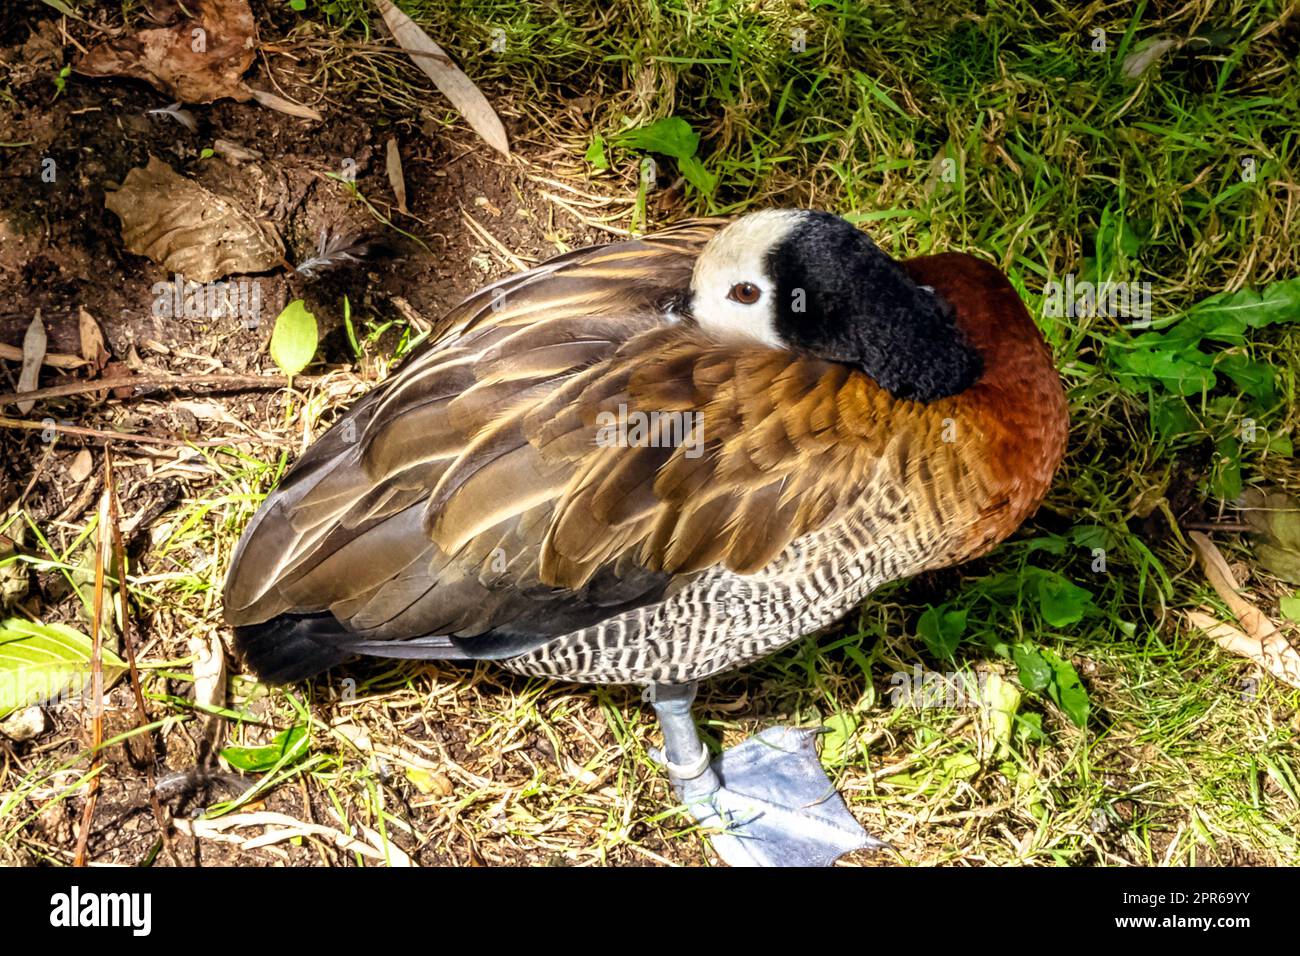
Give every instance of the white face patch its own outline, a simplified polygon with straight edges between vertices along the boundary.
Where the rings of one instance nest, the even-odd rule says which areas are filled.
[[[692,312],[699,326],[709,334],[724,342],[756,342],[776,348],[785,347],[775,329],[775,288],[766,271],[767,258],[799,221],[801,212],[793,210],[766,210],[744,216],[727,226],[709,241],[696,263],[692,278]],[[760,296],[750,304],[745,304],[732,296],[732,289],[746,284],[756,287]]]

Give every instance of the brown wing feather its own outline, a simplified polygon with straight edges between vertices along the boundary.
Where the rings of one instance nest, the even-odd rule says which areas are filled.
[[[526,415],[609,361],[631,338],[664,322],[664,308],[686,290],[695,257],[720,223],[688,224],[645,239],[573,253],[480,291],[450,313],[436,342],[408,362],[393,378],[358,402],[339,424],[312,446],[255,517],[237,551],[224,597],[231,624],[256,623],[284,613],[331,609],[340,618],[381,638],[408,636],[401,628],[482,619],[497,623],[519,613],[514,594],[550,595],[554,588],[539,579],[540,543],[573,462],[567,455],[544,457],[523,433]],[[645,570],[622,565],[586,575],[589,593],[569,596],[611,605],[647,593]]]
[[[607,371],[571,400],[564,413],[534,432],[536,444],[574,449],[573,475],[559,498],[541,553],[541,578],[559,587],[581,587],[589,575],[633,544],[647,568],[681,575],[719,564],[743,575],[763,567],[792,543],[856,500],[888,436],[911,426],[907,419],[918,409],[894,402],[863,375],[823,361],[768,349],[718,345],[690,326],[654,331],[620,352]],[[632,417],[666,411],[694,416],[704,442],[673,447],[602,445],[590,441],[601,415]],[[586,437],[585,443],[557,433],[561,427]]]

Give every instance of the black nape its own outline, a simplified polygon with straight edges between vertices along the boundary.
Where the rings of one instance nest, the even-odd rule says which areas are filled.
[[[776,330],[783,340],[793,347],[829,360],[859,367],[896,398],[927,402],[962,392],[978,379],[984,367],[979,353],[964,340],[949,303],[911,280],[900,265],[888,256],[865,233],[838,216],[822,212],[807,212],[769,257],[767,267],[776,289]]]

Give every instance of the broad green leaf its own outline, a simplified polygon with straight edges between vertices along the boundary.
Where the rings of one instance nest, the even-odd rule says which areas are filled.
[[[712,195],[718,181],[718,176],[707,171],[703,164],[695,156],[678,160],[679,169],[688,182],[705,195]]]
[[[1293,584],[1300,584],[1300,552],[1267,544],[1256,544],[1255,549],[1256,558],[1263,567],[1280,579]]]
[[[699,136],[686,121],[678,117],[668,117],[642,127],[622,132],[611,139],[615,144],[625,148],[657,153],[676,159],[683,177],[698,190],[706,195],[711,195],[716,187],[718,178],[715,174],[710,173],[696,156],[699,143]],[[588,160],[592,156],[589,149]]]
[[[1252,487],[1242,497],[1242,516],[1252,528],[1255,554],[1258,561],[1265,569],[1279,578],[1293,584],[1300,584],[1300,500],[1286,493],[1278,491],[1265,492]]]
[[[1048,687],[1052,676],[1052,669],[1044,657],[1037,651],[1031,648],[1016,645],[1012,650],[1013,659],[1017,665],[1019,671],[1018,676],[1021,683],[1028,691],[1041,691]]]
[[[1056,573],[1042,570],[1037,577],[1037,594],[1042,615],[1045,620],[1054,627],[1061,627],[1076,623],[1082,619],[1091,606],[1091,592],[1072,583]]]
[[[1022,588],[1026,575],[1008,571],[999,573],[986,578],[979,584],[979,588],[987,594],[999,596],[1009,596],[1018,594]],[[1030,578],[1039,570],[1030,567],[1027,571]]]
[[[1290,436],[1283,433],[1273,433],[1268,436],[1266,443],[1266,450],[1268,454],[1291,458],[1294,454],[1294,447]]]
[[[1279,602],[1282,615],[1291,621],[1300,622],[1300,594],[1282,597]]]
[[[1234,501],[1241,493],[1243,484],[1240,451],[1240,443],[1235,436],[1227,435],[1216,444],[1217,458],[1210,477],[1210,487],[1211,493],[1227,501]]]
[[[1029,594],[1037,598],[1040,613],[1049,624],[1059,627],[1077,622],[1086,614],[1095,610],[1090,591],[1072,583],[1056,572],[1032,566],[1026,566],[1015,572],[1004,572],[985,579],[980,588],[987,594],[1002,596]]]
[[[951,659],[965,632],[967,614],[966,610],[948,611],[946,605],[928,608],[922,615],[918,622],[917,630],[933,656],[943,659]]]
[[[1192,395],[1211,390],[1217,384],[1213,368],[1214,357],[1193,348],[1172,351],[1150,346],[1111,349],[1109,353],[1112,363],[1119,372],[1140,378],[1156,380],[1173,392],[1183,395]]]
[[[1234,293],[1221,293],[1210,297],[1193,306],[1188,312],[1189,316],[1237,319],[1252,328],[1258,328],[1276,323],[1300,320],[1300,277],[1270,284],[1262,293],[1253,289],[1244,289]]]
[[[1111,548],[1113,541],[1111,534],[1102,526],[1089,524],[1081,524],[1073,526],[1069,533],[1070,540],[1077,546],[1085,548]]]
[[[1048,688],[1049,695],[1062,709],[1076,726],[1082,728],[1086,726],[1089,712],[1089,698],[1076,670],[1070,662],[1063,659],[1050,650],[1044,649],[1040,652],[1052,669],[1052,681]]]
[[[1053,555],[1063,555],[1068,547],[1068,542],[1064,536],[1050,534],[1033,538],[1026,542],[1027,550],[1031,552],[1039,550],[1045,551]]]
[[[1140,236],[1127,222],[1122,213],[1116,214],[1107,208],[1102,211],[1094,243],[1095,255],[1090,262],[1094,281],[1108,279],[1114,271],[1122,268],[1124,262],[1135,257],[1141,246]]]
[[[221,756],[237,769],[243,772],[258,772],[268,770],[278,765],[283,765],[295,762],[307,753],[307,725],[297,725],[278,734],[268,745],[257,747],[229,747],[221,750]]]
[[[1153,399],[1150,407],[1152,427],[1159,438],[1168,440],[1189,434],[1197,429],[1197,422],[1187,406],[1185,399],[1180,396],[1161,396]]]
[[[1216,369],[1224,373],[1245,393],[1257,399],[1266,406],[1272,404],[1275,399],[1275,373],[1273,367],[1265,363],[1253,360],[1242,354],[1229,353],[1220,355],[1216,364]]]
[[[1033,742],[1042,742],[1048,739],[1042,727],[1042,715],[1038,713],[1026,712],[1016,714],[1016,738],[1022,744]]]
[[[1199,345],[1204,339],[1234,345],[1245,344],[1248,325],[1237,315],[1209,312],[1199,314],[1189,314],[1166,332],[1147,333],[1140,337],[1143,344],[1174,351]]]
[[[90,681],[92,644],[90,637],[62,624],[38,624],[15,618],[0,623],[0,718],[20,708],[45,701],[81,694]],[[102,668],[105,690],[126,671],[126,664],[105,646],[101,650]]]
[[[699,137],[685,120],[675,116],[658,120],[646,126],[625,131],[616,135],[613,140],[619,146],[637,150],[655,152],[681,160],[693,157],[698,147]]]
[[[270,353],[273,360],[285,375],[291,377],[302,371],[314,356],[318,345],[318,328],[315,316],[307,309],[303,300],[299,299],[289,303],[276,319],[270,343]]]
[[[597,133],[585,154],[585,160],[595,168],[599,170],[606,170],[610,168],[605,149],[605,143],[603,138]]]
[[[982,702],[985,706],[988,720],[989,735],[996,745],[996,755],[1000,760],[1009,754],[1014,721],[1021,699],[1020,691],[1010,682],[1003,679],[997,672],[989,672],[986,676],[981,688],[982,694]]]
[[[859,726],[858,718],[851,713],[841,712],[827,717],[823,724],[825,732],[821,735],[822,749],[821,757],[824,762],[833,764],[846,755],[849,742]]]

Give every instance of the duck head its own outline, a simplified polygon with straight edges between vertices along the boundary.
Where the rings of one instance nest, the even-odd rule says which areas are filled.
[[[914,283],[900,263],[890,258],[863,232],[842,218],[821,211],[769,210],[740,217],[712,238],[699,257],[693,271],[689,311],[702,330],[723,342],[752,342],[812,355],[860,369],[896,398],[928,402],[964,391],[980,377],[982,364],[979,352],[967,342],[957,323],[953,306],[927,287]]]

